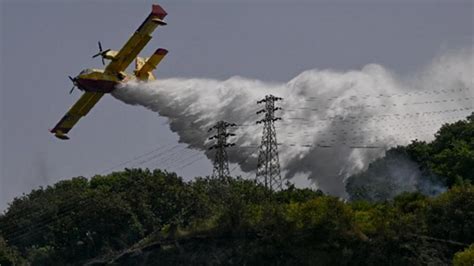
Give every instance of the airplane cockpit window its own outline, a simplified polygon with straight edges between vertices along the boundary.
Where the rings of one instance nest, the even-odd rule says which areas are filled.
[[[92,69],[86,69],[82,70],[79,74],[79,75],[88,74],[89,74],[93,72]]]

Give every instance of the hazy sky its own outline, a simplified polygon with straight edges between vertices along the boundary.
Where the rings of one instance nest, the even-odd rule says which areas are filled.
[[[90,58],[97,50],[97,40],[102,41],[104,48],[119,49],[150,12],[152,1],[1,1],[1,76],[0,113],[1,117],[0,192],[0,211],[14,197],[28,192],[33,188],[80,175],[91,176],[162,145],[171,147],[177,143],[177,138],[166,125],[166,120],[143,108],[126,105],[109,96],[104,97],[91,112],[70,133],[71,141],[59,141],[48,132],[80,96],[80,92],[68,94],[72,85],[67,76],[76,76],[83,68],[102,67],[100,60]],[[160,46],[170,51],[155,73],[157,77],[197,77],[225,79],[235,75],[271,81],[287,81],[304,70],[315,68],[344,70],[357,69],[369,63],[378,63],[399,74],[406,75],[425,65],[436,55],[445,51],[473,45],[473,1],[275,1],[163,1],[159,2],[168,13],[168,26],[159,28],[154,33],[151,41],[140,55],[146,56]],[[177,171],[186,178],[211,174],[211,164],[205,159],[189,167]],[[147,167],[163,167],[152,162]],[[189,152],[178,150],[184,156]]]

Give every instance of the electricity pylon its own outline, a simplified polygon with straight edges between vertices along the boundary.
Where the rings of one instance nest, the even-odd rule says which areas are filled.
[[[255,123],[259,124],[263,122],[263,133],[259,150],[259,154],[257,164],[257,169],[256,176],[257,182],[262,182],[269,189],[273,190],[282,188],[282,182],[280,173],[280,169],[276,133],[274,122],[282,119],[279,117],[275,117],[274,112],[282,109],[279,107],[275,107],[275,102],[283,99],[272,95],[266,95],[264,99],[258,101],[257,104],[265,104],[265,108],[258,111],[257,114],[265,113],[265,117]]]
[[[210,127],[209,131],[217,130],[216,134],[210,137],[209,140],[216,140],[215,144],[209,148],[210,150],[215,149],[215,156],[213,170],[212,178],[226,179],[230,177],[228,162],[228,158],[226,148],[230,147],[235,145],[235,143],[228,143],[227,140],[228,137],[235,136],[235,134],[226,132],[228,128],[236,126],[236,124],[223,121],[218,121],[211,129]]]

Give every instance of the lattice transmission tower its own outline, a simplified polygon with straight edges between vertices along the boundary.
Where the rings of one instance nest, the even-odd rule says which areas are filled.
[[[278,151],[278,146],[274,122],[282,119],[275,116],[275,111],[282,109],[279,107],[275,107],[275,102],[284,99],[270,95],[266,95],[264,99],[258,101],[257,104],[265,104],[265,108],[258,111],[257,114],[263,113],[266,117],[256,122],[258,124],[263,123],[263,133],[259,150],[256,176],[257,182],[262,182],[269,189],[273,190],[282,188],[282,182],[280,173],[280,169]]]
[[[209,140],[216,140],[215,144],[209,148],[210,150],[215,149],[215,156],[213,170],[212,178],[226,179],[230,177],[228,162],[228,158],[226,148],[233,146],[235,146],[235,143],[228,143],[227,139],[232,136],[236,135],[228,132],[228,128],[236,126],[237,125],[233,123],[229,123],[225,121],[218,121],[214,126],[209,129],[209,131],[216,131],[216,134],[210,137]]]

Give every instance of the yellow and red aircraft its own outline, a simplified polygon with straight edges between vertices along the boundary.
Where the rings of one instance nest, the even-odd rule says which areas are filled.
[[[70,138],[66,135],[79,120],[88,113],[104,94],[112,92],[118,84],[134,79],[146,81],[155,79],[151,71],[156,67],[168,52],[166,49],[161,48],[157,49],[151,57],[147,58],[137,57],[140,52],[152,38],[151,34],[157,26],[167,25],[163,20],[167,14],[163,8],[159,5],[152,5],[152,11],[150,14],[131,37],[119,51],[115,51],[108,49],[103,51],[99,41],[99,52],[93,56],[93,58],[101,56],[103,65],[105,59],[112,61],[103,69],[86,69],[81,71],[79,75],[73,78],[69,77],[74,85],[70,92],[76,87],[84,92],[80,99],[75,103],[65,115],[50,132],[60,139],[68,139]],[[124,72],[125,70],[134,59],[136,59],[135,69],[133,75]]]

